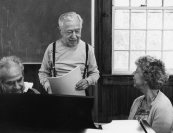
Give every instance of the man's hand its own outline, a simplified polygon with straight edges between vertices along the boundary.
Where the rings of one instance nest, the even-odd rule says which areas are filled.
[[[47,89],[47,93],[50,94],[52,94],[52,89],[51,91],[50,85]]]
[[[89,86],[89,84],[87,80],[85,79],[83,79],[79,81],[76,85],[76,90],[84,90],[88,88]]]

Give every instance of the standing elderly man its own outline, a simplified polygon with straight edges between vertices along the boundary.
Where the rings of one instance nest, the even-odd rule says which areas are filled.
[[[7,57],[3,57],[0,61],[0,94],[9,93],[19,93],[17,94],[26,93],[33,93],[38,94],[40,93],[36,90],[31,88],[27,89],[24,82],[24,75],[23,70],[24,72],[24,67],[19,58],[15,56],[9,56]]]
[[[82,26],[83,21],[79,14],[77,14],[74,12],[67,12],[69,13],[62,14],[59,19],[59,27],[62,38],[56,41],[55,44],[56,48],[55,49],[55,66],[54,73],[55,71],[55,76],[61,76],[69,72],[79,65],[81,70],[81,74],[84,78],[77,83],[76,86],[76,90],[83,90],[87,89],[90,85],[94,85],[97,81],[99,77],[99,72],[97,68],[97,65],[94,53],[94,51],[93,47],[89,45],[80,39],[81,38],[81,34]],[[51,43],[46,50],[43,59],[41,67],[39,70],[39,78],[41,83],[47,92],[50,94],[52,93],[48,79],[48,77],[52,76],[53,65],[53,43]],[[85,61],[87,60],[86,51],[88,55],[87,67],[88,65],[88,70],[87,77],[84,76],[85,67]],[[88,45],[88,52],[86,49],[87,45]]]

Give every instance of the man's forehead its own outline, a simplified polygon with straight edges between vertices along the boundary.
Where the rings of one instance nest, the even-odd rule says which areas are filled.
[[[78,17],[77,16],[77,15],[74,16],[69,18],[68,16],[67,18],[63,20],[64,22],[73,21],[80,21]]]
[[[70,20],[65,20],[63,24],[63,27],[67,27],[77,25],[80,27],[80,20],[77,18]]]
[[[21,67],[17,65],[18,66],[10,67],[9,69],[3,68],[3,71],[2,72],[5,78],[5,79],[18,77],[18,76],[22,75],[22,71]]]

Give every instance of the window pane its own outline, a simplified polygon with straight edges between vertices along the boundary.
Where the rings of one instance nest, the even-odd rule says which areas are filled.
[[[129,71],[133,71],[136,69],[135,60],[141,56],[146,55],[150,55],[155,57],[159,59],[163,59],[166,65],[166,68],[170,70],[170,68],[173,75],[173,60],[172,62],[173,53],[173,0],[113,0],[116,6],[127,6],[125,7],[115,7],[114,14],[113,19],[114,17],[113,24],[113,51],[113,64],[114,64],[113,68],[113,72],[120,71],[123,75],[126,70],[129,75]],[[165,8],[159,8],[163,6],[163,4]],[[146,5],[146,8],[143,7]],[[127,7],[132,6],[129,8]]]
[[[135,30],[131,31],[131,49],[134,50],[144,50],[145,49],[145,45],[146,31],[133,31]]]
[[[132,10],[131,19],[131,28],[134,29],[145,29],[146,27],[146,11],[144,10]]]
[[[169,69],[173,68],[173,61],[172,60],[173,56],[173,52],[163,52],[163,60],[165,63],[166,68]]]
[[[149,7],[153,6],[151,7],[161,7],[162,5],[162,0],[147,0],[147,6]]]
[[[115,34],[114,39],[114,50],[128,50],[129,48],[129,31],[127,30],[114,30],[114,36]]]
[[[122,71],[120,70],[124,71],[127,71],[128,69],[128,54],[129,56],[128,52],[120,51],[115,51],[114,54],[114,70],[117,70]]]
[[[161,35],[161,31],[148,31],[147,36],[147,50],[161,50],[161,37],[162,39]]]
[[[162,11],[160,10],[149,10],[148,13],[148,29],[162,29]]]
[[[173,0],[164,0],[164,6],[173,6]]]
[[[173,50],[173,31],[164,31],[164,35],[162,36],[164,36],[163,43],[163,49],[166,50]]]
[[[161,59],[161,52],[155,51],[149,51],[146,53],[146,55],[150,55],[158,59]]]
[[[166,10],[164,13],[164,29],[173,29],[173,10]],[[173,1],[173,0],[172,0],[172,1]]]
[[[131,6],[135,6],[140,7],[141,5],[145,5],[145,0],[131,0]]]
[[[145,52],[143,51],[139,51],[135,52],[137,51],[132,51],[130,54],[130,71],[134,71],[136,68],[135,61],[141,56],[145,55]]]
[[[129,10],[115,10],[115,13],[114,26],[115,29],[129,29]]]
[[[114,0],[114,6],[129,6],[129,0]]]

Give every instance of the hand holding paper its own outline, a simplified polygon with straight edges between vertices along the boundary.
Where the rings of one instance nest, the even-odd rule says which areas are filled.
[[[85,79],[83,79],[79,81],[76,85],[76,90],[84,90],[89,87],[89,84],[87,80]]]

